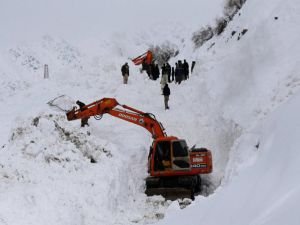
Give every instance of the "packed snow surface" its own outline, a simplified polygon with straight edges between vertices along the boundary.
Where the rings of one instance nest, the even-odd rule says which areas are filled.
[[[136,0],[126,1],[117,0],[109,1],[43,1],[32,0],[22,3],[13,0],[0,3],[0,24],[4,32],[0,46],[0,100],[2,107],[0,114],[0,225],[31,224],[95,224],[99,225],[132,224],[178,224],[267,225],[298,224],[300,220],[297,206],[300,199],[299,167],[300,155],[298,150],[300,127],[298,117],[300,109],[300,44],[300,3],[295,0],[248,0],[227,26],[222,34],[213,38],[196,50],[191,40],[193,32],[208,24],[213,25],[216,18],[222,15],[224,0],[204,1],[140,1]],[[89,119],[89,127],[80,128],[80,121],[68,122],[64,113],[72,108],[77,100],[89,103],[105,97],[116,98],[118,102],[145,112],[153,113],[166,129],[167,134],[186,139],[189,146],[207,147],[213,152],[214,172],[204,178],[203,192],[190,205],[183,207],[181,201],[167,201],[161,196],[148,197],[144,194],[148,151],[152,140],[150,135],[142,128],[105,114],[101,120]],[[196,61],[196,66],[189,79],[178,85],[171,82],[170,110],[165,111],[159,81],[152,81],[128,60],[142,53],[153,45],[161,45],[179,49],[179,54],[170,60],[172,67],[179,60]],[[120,68],[127,61],[130,67],[129,84],[123,85]],[[44,80],[44,64],[49,65],[49,78]]]

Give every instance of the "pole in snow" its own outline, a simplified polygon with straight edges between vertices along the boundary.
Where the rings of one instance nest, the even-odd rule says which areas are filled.
[[[49,71],[48,66],[46,63],[44,66],[44,79],[48,79],[49,77]]]

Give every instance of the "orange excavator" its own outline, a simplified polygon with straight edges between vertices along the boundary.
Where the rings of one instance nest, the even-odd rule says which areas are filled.
[[[150,65],[152,62],[153,58],[153,54],[149,49],[148,51],[137,57],[133,59],[132,58],[132,62],[136,65],[144,64],[145,65]]]
[[[173,199],[187,197],[194,199],[194,194],[200,191],[201,187],[201,174],[207,174],[212,172],[212,158],[211,151],[204,148],[195,148],[189,149],[185,140],[172,136],[167,136],[163,125],[157,120],[153,114],[143,112],[128,106],[119,104],[115,98],[104,98],[84,106],[79,109],[75,107],[70,111],[66,113],[68,120],[86,119],[93,116],[98,120],[102,118],[103,114],[107,114],[140,126],[149,131],[152,136],[153,140],[148,157],[148,169],[149,175],[146,179],[146,189],[145,193],[148,195],[161,195],[169,199]]]

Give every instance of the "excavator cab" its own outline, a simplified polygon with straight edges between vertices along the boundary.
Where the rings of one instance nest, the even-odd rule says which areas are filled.
[[[165,174],[176,173],[176,171],[185,171],[190,170],[190,160],[188,148],[185,140],[181,140],[174,138],[168,138],[165,140],[159,140],[154,142],[152,146],[152,150],[150,150],[152,156],[150,156],[150,175],[158,174],[162,175]]]
[[[163,138],[159,138],[154,141],[150,149],[149,160],[149,170],[150,176],[146,178],[146,188],[145,192],[148,196],[155,195],[161,195],[168,199],[175,199],[179,196],[184,197],[194,198],[194,194],[197,185],[198,187],[200,183],[200,178],[196,175],[189,175],[192,169],[190,160],[190,153],[186,144],[185,140],[174,137],[165,137]]]
[[[185,140],[177,140],[172,142],[172,143],[173,161],[172,159],[173,166],[173,170],[186,170],[190,168],[190,159],[189,154],[188,147]]]
[[[148,164],[150,176],[146,178],[146,189],[145,193],[150,196],[153,195],[161,195],[168,199],[174,200],[179,196],[183,197],[194,198],[194,194],[201,190],[201,179],[200,174],[210,173],[212,171],[211,152],[204,148],[189,150],[185,140],[174,137],[165,137],[163,138],[159,138],[154,141],[150,149],[149,160]]]

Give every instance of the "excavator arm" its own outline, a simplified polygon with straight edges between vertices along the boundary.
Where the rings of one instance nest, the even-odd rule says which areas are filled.
[[[150,65],[153,59],[153,54],[149,49],[148,51],[137,57],[133,59],[132,58],[132,62],[136,65],[139,65],[143,63],[144,62],[148,65]]]
[[[129,122],[140,126],[144,128],[150,132],[153,139],[155,139],[167,136],[161,123],[157,121],[154,115],[150,113],[145,113],[143,112],[128,106],[119,104],[116,99],[112,98],[104,98],[84,106],[82,108],[78,109],[75,107],[70,111],[66,113],[68,121],[87,118],[93,116],[97,119],[101,119],[104,114],[110,114],[110,115]]]

